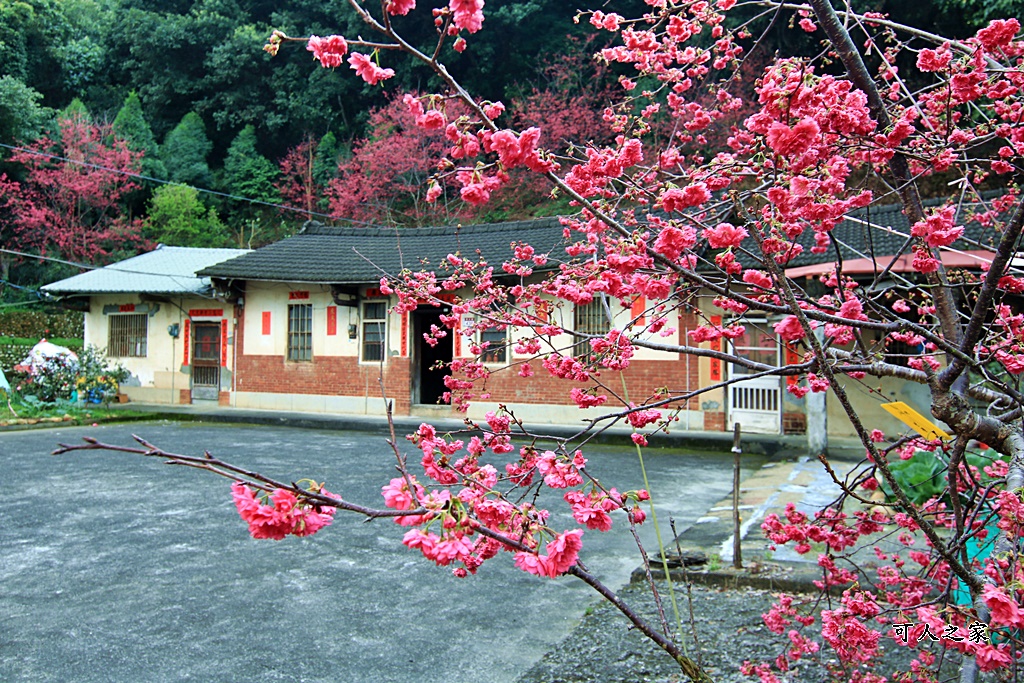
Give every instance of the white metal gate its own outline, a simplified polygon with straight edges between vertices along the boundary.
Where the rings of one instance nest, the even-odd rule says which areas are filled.
[[[739,381],[729,386],[728,399],[728,429],[738,422],[746,432],[780,434],[781,430],[781,380],[777,375]],[[776,367],[780,366],[780,349],[777,341],[765,322],[743,321],[746,326],[746,332],[731,343],[733,353],[739,357]],[[734,363],[729,363],[729,379],[758,374],[756,370]]]

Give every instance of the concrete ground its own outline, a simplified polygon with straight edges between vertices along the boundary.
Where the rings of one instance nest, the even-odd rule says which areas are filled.
[[[126,445],[134,432],[167,449],[195,453],[205,450],[279,478],[313,477],[350,500],[377,504],[380,486],[393,476],[393,460],[379,434],[343,430],[159,422],[0,433],[0,681],[374,681],[512,681],[569,634],[596,595],[574,579],[542,580],[514,569],[509,556],[493,559],[474,577],[459,580],[400,545],[402,532],[392,524],[341,517],[315,538],[253,541],[233,509],[227,480],[126,454],[95,452],[48,456],[57,441],[75,442],[86,436]],[[676,448],[646,451],[647,465],[665,536],[670,516],[682,531],[730,493],[732,458]],[[623,585],[637,563],[635,546],[619,520],[613,532],[585,534],[583,560],[612,586]],[[642,485],[634,450],[603,446],[588,450],[589,470],[624,490]],[[759,471],[762,457],[747,458],[746,474]],[[653,528],[644,526],[645,541],[651,548]],[[566,509],[555,496],[551,509]]]
[[[760,527],[770,513],[785,520],[786,505],[793,504],[797,510],[813,518],[815,513],[840,497],[841,490],[819,461],[805,456],[793,456],[764,462],[748,476],[743,477],[739,490],[740,552],[743,568],[738,570],[733,567],[735,525],[732,491],[714,504],[679,536],[678,543],[683,550],[702,552],[711,560],[709,564],[686,572],[672,571],[675,578],[689,578],[699,582],[729,587],[743,586],[813,592],[818,590],[812,583],[821,578],[821,570],[816,564],[818,551],[800,555],[787,546],[776,547]],[[834,473],[841,482],[859,461],[849,448],[828,458]],[[847,505],[847,512],[860,508],[861,504],[853,501]],[[634,580],[639,580],[640,572],[634,572]]]

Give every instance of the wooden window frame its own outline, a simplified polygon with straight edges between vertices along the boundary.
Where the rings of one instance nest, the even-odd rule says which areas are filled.
[[[480,354],[480,362],[493,365],[506,365],[508,361],[508,332],[506,328],[491,327],[479,331],[478,336],[480,345],[489,341],[489,346]]]

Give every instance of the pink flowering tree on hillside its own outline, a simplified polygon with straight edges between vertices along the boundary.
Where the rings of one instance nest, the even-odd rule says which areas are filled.
[[[288,150],[284,157],[278,163],[280,177],[275,186],[281,196],[283,203],[288,207],[311,214],[318,211],[324,190],[316,181],[314,170],[317,146],[316,141],[308,135],[303,141]],[[290,212],[284,212],[285,216]]]
[[[44,136],[11,155],[10,160],[25,167],[26,177],[19,187],[20,197],[15,225],[18,244],[70,260],[91,263],[103,262],[119,246],[141,243],[141,221],[127,216],[123,201],[137,186],[128,173],[137,173],[140,155],[130,150],[124,141],[114,137],[109,126],[92,123],[85,115],[73,113],[58,119],[56,134],[51,137]]]
[[[432,122],[436,117],[424,118],[398,96],[385,106],[372,111],[368,122],[369,136],[353,144],[352,155],[339,163],[337,178],[331,181],[328,191],[332,216],[387,225],[420,225],[443,224],[468,215],[466,203],[459,197],[458,190],[440,174],[434,182],[428,182],[439,170],[439,166],[448,161],[448,144],[438,132],[438,126]],[[446,106],[447,114],[457,118],[462,108],[453,101]]]
[[[631,425],[638,447],[672,424],[673,412],[703,392],[718,391],[738,379],[728,378],[693,391],[626,397],[611,381],[641,347],[743,365],[750,375],[783,378],[793,395],[826,392],[842,406],[866,449],[865,461],[841,483],[843,496],[812,518],[794,509],[763,526],[773,541],[820,554],[821,586],[840,595],[819,613],[800,612],[796,600],[784,596],[764,620],[791,642],[773,663],[747,662],[744,670],[769,682],[824,643],[836,653],[836,680],[888,681],[879,657],[883,641],[909,649],[913,662],[895,680],[936,680],[944,663],[957,662],[962,682],[976,680],[980,672],[1019,669],[1023,575],[1020,548],[1024,511],[1024,400],[1017,377],[1024,371],[1024,278],[1012,266],[1024,220],[1017,182],[1024,145],[1024,48],[1017,19],[997,20],[962,42],[894,23],[883,15],[838,11],[826,0],[797,5],[761,1],[758,21],[732,20],[736,0],[684,2],[651,1],[645,15],[632,19],[601,10],[580,17],[616,41],[599,58],[630,74],[617,79],[622,94],[603,114],[615,137],[608,145],[579,143],[569,163],[544,146],[541,127],[506,128],[503,104],[474,98],[442,66],[448,50],[472,50],[473,35],[486,26],[483,1],[458,0],[433,8],[437,44],[419,47],[404,40],[400,28],[419,17],[414,0],[393,0],[372,6],[349,0],[374,39],[271,36],[269,52],[300,39],[325,68],[350,68],[370,85],[388,84],[389,60],[410,59],[434,71],[444,90],[400,99],[418,126],[444,135],[444,156],[424,198],[436,200],[440,183],[453,183],[464,201],[482,205],[520,169],[543,176],[575,207],[563,220],[569,246],[564,253],[543,253],[519,243],[500,265],[453,253],[443,272],[412,273],[380,284],[404,312],[449,291],[459,294],[446,331],[471,335],[488,328],[507,329],[521,363],[502,371],[557,376],[596,429],[615,422]],[[348,502],[315,486],[297,487],[211,459],[174,456],[174,460],[234,478],[237,507],[256,537],[310,534],[330,521],[331,509],[393,519],[406,528],[404,544],[463,576],[508,551],[517,567],[539,576],[573,575],[593,586],[672,657],[692,681],[710,678],[682,649],[680,629],[643,620],[584,568],[585,533],[643,522],[646,491],[619,492],[587,470],[585,453],[562,447],[543,450],[513,415],[495,413],[466,441],[425,426],[409,437],[420,452],[415,468],[392,438],[399,475],[383,487],[384,509]],[[787,276],[787,266],[802,254],[839,255],[833,230],[853,211],[898,202],[910,225],[895,253],[862,253],[870,267],[855,279],[840,258],[814,281]],[[865,425],[850,399],[850,388],[887,376],[927,387],[932,417],[943,422],[949,438],[929,440],[912,434],[889,437]],[[783,25],[791,14],[793,27],[821,42],[817,59],[777,56],[748,90],[735,75],[766,24]],[[771,320],[764,330],[794,351],[793,361],[782,368],[726,351],[757,317]],[[484,394],[492,370],[480,361],[454,361],[448,381],[451,401],[460,407]],[[554,313],[599,301],[611,322],[642,300],[646,306],[604,334],[575,330]],[[577,527],[552,529],[528,493],[540,485],[562,490]],[[948,268],[970,220],[991,252],[973,269]],[[901,551],[879,551],[880,567],[842,561],[845,553],[883,533],[898,539]],[[905,458],[934,465],[936,491],[922,500],[899,473]],[[720,149],[704,149],[700,138],[751,102],[754,110],[735,124]],[[939,206],[925,201],[921,187],[929,178],[951,189]],[[701,320],[681,338],[673,328],[681,311]],[[895,62],[908,54],[917,68],[900,72]],[[466,313],[477,315],[472,329],[458,329]],[[871,493],[881,487],[888,497],[877,505]]]

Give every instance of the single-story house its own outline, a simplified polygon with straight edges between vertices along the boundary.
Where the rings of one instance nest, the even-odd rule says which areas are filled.
[[[425,304],[408,313],[388,313],[398,299],[381,292],[381,276],[438,267],[451,252],[484,257],[497,266],[511,255],[510,245],[521,241],[564,260],[564,229],[557,218],[495,224],[401,229],[327,227],[310,222],[299,234],[237,258],[204,268],[198,274],[212,279],[220,291],[234,292],[240,305],[236,338],[237,370],[231,405],[252,408],[383,414],[385,393],[397,414],[429,417],[452,412],[439,402],[446,388],[436,364],[472,356],[469,341],[459,334],[449,334],[430,344],[423,337],[452,307]],[[469,415],[479,418],[502,403],[530,422],[578,423],[582,414],[568,396],[568,386],[539,369],[530,379],[519,376],[516,364],[526,359],[514,351],[514,333],[490,331],[486,340],[492,344],[484,360],[494,373],[487,385],[488,398],[474,402]],[[700,361],[685,355],[639,349],[624,375],[631,396],[650,396],[659,386],[684,391],[701,386]],[[598,306],[581,311],[557,311],[562,326],[594,332],[609,329],[606,317]],[[716,409],[703,409],[695,402],[679,415],[682,429],[724,429],[724,416]],[[682,327],[692,329],[697,323],[694,314],[685,314]],[[617,322],[630,319],[629,308],[616,313]],[[665,342],[677,342],[686,336],[677,332]],[[440,298],[455,301],[454,292]],[[378,378],[383,376],[383,394]]]
[[[153,251],[43,286],[43,292],[65,299],[84,299],[87,303],[84,328],[84,343],[105,350],[106,356],[130,369],[131,376],[121,389],[132,400],[163,403],[189,402],[194,399],[227,402],[233,384],[235,304],[214,292],[210,278],[197,276],[196,272],[210,265],[248,253],[242,249],[215,249],[159,246]]]
[[[44,287],[50,294],[90,298],[85,337],[134,373],[128,396],[144,401],[187,402],[218,399],[221,404],[246,408],[383,415],[386,395],[396,414],[428,418],[451,414],[452,408],[442,404],[445,374],[437,365],[474,357],[470,347],[485,341],[491,344],[481,358],[492,373],[483,396],[477,396],[468,415],[476,419],[503,403],[529,423],[577,423],[588,416],[568,397],[569,386],[538,367],[530,378],[521,377],[517,367],[528,358],[515,350],[516,330],[424,337],[450,311],[458,292],[442,293],[443,306],[424,304],[409,312],[391,312],[398,299],[381,290],[381,276],[438,268],[450,253],[486,258],[501,278],[500,264],[511,255],[511,244],[523,242],[553,257],[546,268],[565,258],[563,226],[557,218],[494,224],[400,229],[328,227],[311,221],[296,235],[254,251],[164,248]],[[802,433],[807,427],[807,402],[785,392],[786,379],[753,378],[691,398],[678,413],[677,429],[722,431],[739,420],[747,431]],[[642,400],[662,388],[676,394],[744,376],[743,368],[715,359],[638,347],[626,370],[601,376],[611,389]],[[848,275],[869,279],[886,266],[904,242],[910,226],[898,207],[874,207],[853,212],[832,233]],[[906,429],[877,406],[885,400],[903,400],[925,411],[927,389],[911,383],[885,379],[848,385],[853,400],[873,426],[893,433]],[[747,317],[748,333],[732,343],[736,353],[778,366],[800,358],[779,344],[768,318]],[[693,345],[686,333],[710,319],[719,323],[730,315],[701,296],[696,309],[681,309],[668,337],[651,334],[652,342]],[[554,322],[566,329],[601,334],[610,328],[601,303],[552,309]],[[813,236],[807,235],[806,251],[786,265],[787,273],[813,290],[815,278],[834,264],[836,253],[812,254]],[[971,223],[963,248],[947,250],[948,266],[973,268],[993,255],[979,240],[983,230]],[[828,434],[852,435],[852,427],[833,400],[828,403]],[[621,327],[644,310],[643,301],[631,308],[613,307],[613,326]],[[552,339],[553,346],[570,347],[574,337],[566,333]],[[912,277],[908,263],[897,262],[891,270]],[[474,319],[466,313],[459,326],[468,330]],[[700,345],[722,350],[722,341]]]

